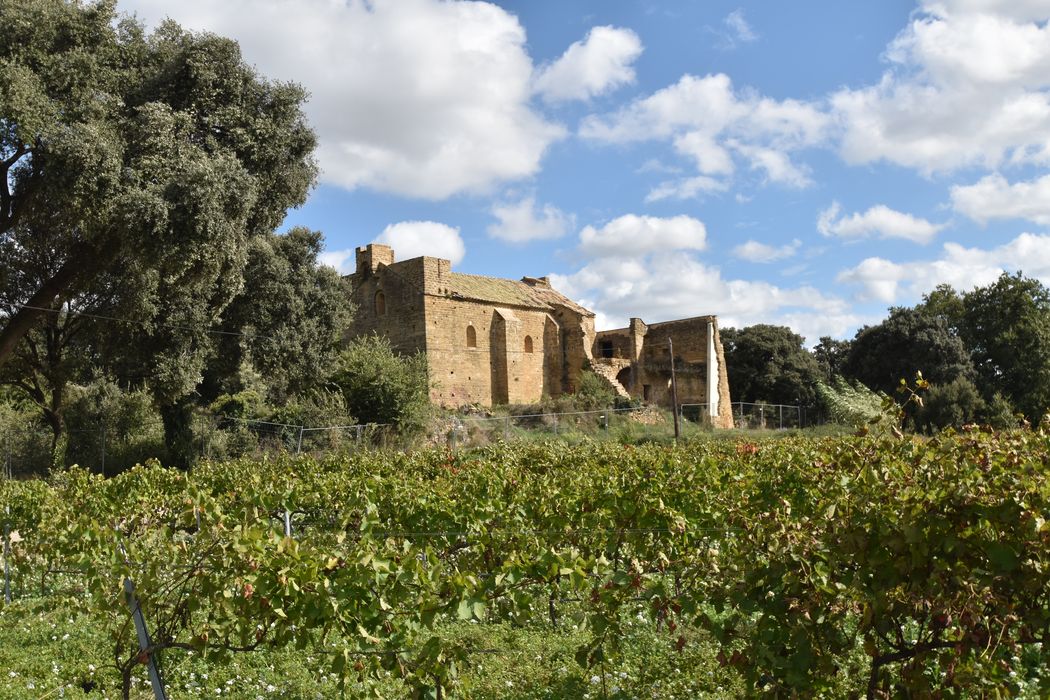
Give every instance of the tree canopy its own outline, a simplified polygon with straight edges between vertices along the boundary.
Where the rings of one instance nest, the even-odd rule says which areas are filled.
[[[894,396],[902,379],[909,379],[919,370],[931,386],[924,398],[925,406],[909,407],[909,419],[916,428],[931,430],[977,422],[1003,427],[1016,423],[1015,410],[1034,422],[1050,410],[1050,291],[1039,281],[1020,274],[1002,274],[995,282],[961,293],[946,284],[938,285],[914,307],[890,308],[888,317],[877,324],[862,327],[850,341],[822,337],[810,354],[802,348],[803,339],[785,327],[758,325],[722,333],[732,394],[735,400],[812,404],[818,379],[841,393],[873,391]],[[833,415],[836,411],[824,390],[821,400]]]
[[[84,3],[67,0],[9,0],[0,8],[0,205],[0,380],[30,397],[54,431],[56,451],[63,428],[67,385],[105,375],[125,387],[147,387],[163,417],[168,447],[176,462],[186,462],[192,406],[236,387],[236,373],[243,365],[265,375],[274,398],[282,399],[325,380],[348,315],[340,277],[317,264],[322,235],[304,230],[275,235],[288,209],[303,203],[316,178],[315,139],[302,110],[306,95],[298,85],[268,80],[243,61],[236,41],[210,34],[188,32],[169,20],[149,34],[136,20],[118,15],[115,1]]]
[[[1050,291],[1037,280],[1025,277],[1020,273],[1013,275],[1004,273],[992,284],[977,288],[962,296],[961,337],[969,348],[982,387],[986,396],[999,392],[1033,421],[1038,421],[1050,407]]]
[[[921,371],[925,379],[935,384],[948,383],[959,377],[970,378],[973,372],[967,351],[960,339],[952,334],[944,320],[913,308],[894,308],[887,319],[878,324],[861,328],[852,342],[844,367],[845,374],[862,382],[871,389],[893,395],[901,379],[913,377],[916,371]]]
[[[305,393],[323,383],[332,371],[352,312],[348,283],[332,268],[318,265],[318,258],[323,248],[322,233],[297,226],[283,235],[267,235],[252,240],[244,276],[244,288],[225,310],[220,328],[226,334],[216,337],[216,354],[205,371],[204,400],[212,400],[220,393],[234,393],[246,388],[240,375],[246,368],[263,377],[268,400],[279,404],[291,395]]]
[[[10,359],[18,343],[45,313],[90,288],[106,271],[144,268],[139,295],[174,295],[191,308],[207,302],[208,312],[183,310],[179,322],[210,323],[238,292],[251,238],[272,232],[289,208],[302,203],[317,174],[312,154],[316,141],[301,112],[305,94],[299,86],[265,80],[242,60],[237,42],[213,35],[189,33],[168,21],[149,36],[136,21],[118,16],[113,1],[85,4],[60,0],[10,0],[0,10],[0,158],[0,239],[19,247],[26,236],[46,235],[55,247],[50,267],[8,307],[0,338],[0,364]],[[176,374],[194,376],[194,366]]]
[[[726,329],[721,332],[732,395],[737,401],[813,405],[817,398],[817,381],[820,376],[820,369],[815,359],[803,346],[804,338],[786,327],[761,324],[739,329]]]

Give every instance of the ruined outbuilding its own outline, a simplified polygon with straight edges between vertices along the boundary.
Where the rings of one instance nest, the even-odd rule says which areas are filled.
[[[618,394],[670,406],[670,361],[667,338],[674,343],[679,402],[703,404],[715,427],[731,427],[728,380],[715,317],[711,316],[647,325],[634,318],[628,328],[595,333],[593,313],[553,289],[547,278],[524,277],[519,281],[452,272],[449,260],[423,256],[396,263],[392,248],[373,243],[356,250],[356,271],[349,276],[356,310],[350,336],[376,333],[389,339],[394,349],[403,353],[426,352],[428,360],[432,402],[446,406],[532,403],[575,390],[581,371],[591,369],[604,378]]]
[[[717,427],[732,427],[730,396],[723,349],[715,316],[703,316],[646,325],[640,318],[631,318],[629,327],[596,332],[591,369],[623,388],[627,394],[647,402],[667,406],[671,405],[672,346],[674,353],[673,363],[679,406],[687,405],[695,409],[692,414],[709,420]]]

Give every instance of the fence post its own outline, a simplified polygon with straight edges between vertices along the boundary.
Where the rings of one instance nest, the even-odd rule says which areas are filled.
[[[11,603],[10,570],[9,562],[11,554],[10,539],[10,524],[9,522],[10,508],[9,504],[5,509],[4,536],[4,593],[5,603]]]
[[[296,454],[300,456],[302,442],[305,426],[300,426],[300,430],[298,436]]]
[[[779,405],[779,427],[782,431],[783,427],[783,405]]]
[[[140,653],[145,655],[152,688],[156,700],[168,700],[158,665],[152,648],[152,644],[142,611],[137,597],[134,592],[134,585],[130,577],[125,577],[123,583],[128,605],[131,611],[136,630]],[[120,548],[126,564],[128,563],[126,551],[122,543]]]
[[[669,336],[668,343],[670,359],[671,379],[672,403],[672,408],[674,424],[675,442],[677,443],[681,436],[677,388],[675,366],[675,359],[672,340]]]
[[[556,413],[552,414],[554,419],[554,434],[558,436],[559,430],[559,422],[558,415],[559,414]]]
[[[609,412],[613,409],[609,408],[601,415],[603,431],[608,432],[609,426]]]
[[[284,533],[286,537],[291,537],[292,535],[291,516],[290,511],[286,508],[284,511]]]
[[[100,424],[100,440],[101,462],[101,473],[104,477],[106,473],[105,468],[105,461],[106,453],[105,449],[106,435],[105,423]]]
[[[504,441],[509,443],[510,427],[510,418],[509,416],[505,419],[504,428]]]

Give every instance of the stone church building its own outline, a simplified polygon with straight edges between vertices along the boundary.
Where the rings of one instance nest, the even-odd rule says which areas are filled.
[[[433,402],[446,406],[536,403],[544,397],[574,392],[580,373],[589,368],[607,381],[617,394],[669,406],[671,367],[668,339],[674,344],[679,404],[696,404],[716,427],[732,427],[729,388],[716,317],[708,316],[648,325],[635,318],[627,329],[594,332],[594,314],[553,289],[547,278],[524,277],[519,281],[452,272],[449,260],[423,256],[395,263],[394,251],[386,245],[372,244],[356,249],[356,271],[349,276],[356,311],[350,337],[375,333],[386,337],[399,353],[426,352]]]

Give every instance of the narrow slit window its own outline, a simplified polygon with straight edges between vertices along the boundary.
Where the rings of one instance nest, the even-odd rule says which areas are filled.
[[[375,312],[377,316],[382,316],[386,314],[386,308],[385,295],[382,291],[378,291],[375,296]]]
[[[477,347],[477,337],[475,328],[472,326],[468,326],[466,330],[466,341],[467,347],[473,348]]]
[[[534,350],[533,345],[533,341],[531,336],[525,336],[524,341],[524,353],[533,353]]]

